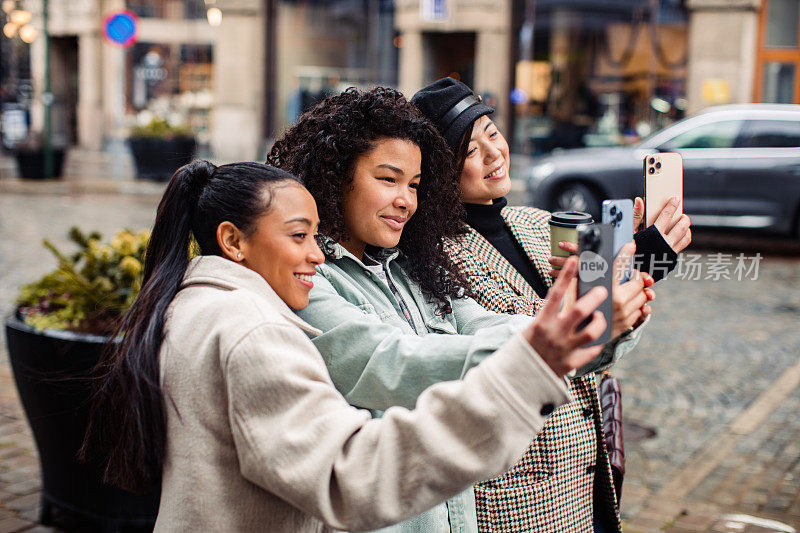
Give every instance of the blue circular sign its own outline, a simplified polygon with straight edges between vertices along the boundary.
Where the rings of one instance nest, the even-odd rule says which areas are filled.
[[[129,11],[120,11],[110,15],[105,19],[104,26],[104,35],[109,42],[125,47],[132,45],[136,40],[138,25],[138,20],[135,14]]]
[[[523,90],[519,88],[514,88],[510,93],[510,99],[513,104],[522,104],[526,102],[528,98],[527,93]]]

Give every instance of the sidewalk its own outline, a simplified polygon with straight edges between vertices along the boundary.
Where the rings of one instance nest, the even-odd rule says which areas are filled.
[[[49,180],[45,181],[29,180],[24,180],[16,178],[5,178],[0,180],[0,194],[41,195],[67,195],[90,194],[94,195],[115,194],[140,195],[160,197],[163,193],[167,183],[127,180],[95,179],[79,180]]]

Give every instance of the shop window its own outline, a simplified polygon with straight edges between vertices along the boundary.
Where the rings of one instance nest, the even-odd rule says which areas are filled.
[[[763,0],[760,16],[759,35],[759,43],[754,93],[756,101],[768,103],[800,103],[800,77],[797,72],[800,68],[800,0]]]
[[[282,0],[278,3],[277,30],[276,76],[275,127],[278,132],[328,95],[338,93],[351,86],[365,89],[375,85],[396,86],[398,66],[398,42],[394,26],[394,3],[390,0]]]
[[[762,101],[770,103],[793,103],[794,99],[794,91],[796,72],[796,65],[791,63],[767,62],[763,64],[763,86]]]
[[[196,137],[202,150],[210,142],[211,112],[213,105],[213,45],[204,45],[139,42],[130,48],[127,55],[129,79],[128,85],[127,106],[130,122],[143,125],[154,118],[163,118],[172,124],[189,128]]]
[[[427,84],[443,77],[449,76],[459,80],[471,87],[474,85],[474,63],[476,43],[476,34],[472,32],[424,32],[423,37],[423,48],[425,52],[423,60],[423,83]]]
[[[205,0],[127,0],[127,8],[140,17],[145,18],[191,19],[202,19],[206,17],[206,4]]]
[[[797,0],[769,0],[766,11],[767,13],[767,21],[765,47],[797,48],[798,42],[798,20],[800,20],[800,2]]]
[[[655,0],[650,2],[530,2],[522,9],[515,30],[514,84],[510,96],[513,109],[512,148],[517,152],[538,156],[557,148],[630,144],[682,118],[686,107],[686,83],[688,47],[688,15],[684,3],[677,0]]]

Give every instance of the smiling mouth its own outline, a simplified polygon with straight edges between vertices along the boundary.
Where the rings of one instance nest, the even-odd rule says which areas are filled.
[[[313,287],[312,276],[315,274],[295,273],[294,276],[303,284],[311,288]]]
[[[497,169],[486,175],[483,179],[495,179],[499,178],[504,177],[505,173],[505,167],[506,166],[502,165],[497,168]]]
[[[397,231],[402,230],[407,219],[405,218],[397,217],[381,216],[382,220],[393,229]]]

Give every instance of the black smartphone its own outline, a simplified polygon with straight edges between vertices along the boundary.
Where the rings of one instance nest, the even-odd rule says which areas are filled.
[[[602,335],[594,342],[587,345],[589,346],[608,343],[611,339],[611,332],[613,320],[613,305],[611,296],[613,283],[614,237],[614,228],[609,224],[578,225],[579,264],[578,279],[578,298],[582,297],[594,287],[601,286],[606,288],[608,296],[600,305],[597,310],[602,313],[606,321],[606,328]],[[585,327],[591,319],[590,316],[579,328]]]

